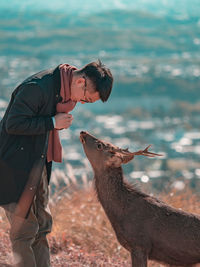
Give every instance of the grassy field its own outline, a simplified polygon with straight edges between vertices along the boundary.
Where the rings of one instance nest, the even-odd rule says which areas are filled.
[[[54,220],[53,232],[49,236],[51,255],[52,267],[56,267],[61,266],[65,267],[70,266],[121,266],[131,266],[130,263],[129,253],[123,248],[119,244],[108,220],[101,206],[98,201],[92,184],[89,183],[85,188],[80,189],[74,185],[63,189],[52,197],[51,205],[51,209]],[[196,194],[192,193],[189,189],[185,188],[185,190],[180,192],[172,192],[168,194],[162,194],[158,196],[162,200],[175,207],[184,209],[184,210],[196,213],[200,213],[199,198]],[[0,266],[11,266],[11,249],[8,236],[9,230],[9,226],[5,217],[3,210],[0,210]],[[150,262],[148,266],[155,267],[160,267],[164,265],[158,263]]]

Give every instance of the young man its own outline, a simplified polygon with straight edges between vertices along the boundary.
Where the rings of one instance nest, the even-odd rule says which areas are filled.
[[[104,103],[109,97],[112,89],[113,79],[111,72],[100,61],[90,63],[79,69],[67,64],[62,64],[55,68],[40,72],[28,78],[18,86],[12,94],[10,102],[3,118],[0,124],[0,204],[5,210],[6,214],[11,226],[10,233],[10,237],[14,254],[15,266],[22,267],[45,267],[50,266],[49,248],[46,236],[51,230],[52,224],[52,218],[48,206],[48,185],[51,173],[52,161],[62,162],[62,149],[59,138],[58,131],[69,128],[74,118],[69,113],[75,106],[77,102],[86,103],[93,103],[101,99]]]

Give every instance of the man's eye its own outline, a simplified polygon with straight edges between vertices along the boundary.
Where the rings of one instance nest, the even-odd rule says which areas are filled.
[[[98,150],[102,150],[103,148],[102,144],[100,142],[98,145],[97,143],[97,148]]]

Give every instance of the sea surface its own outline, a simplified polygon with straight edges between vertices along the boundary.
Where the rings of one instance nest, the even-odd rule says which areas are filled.
[[[64,159],[62,164],[54,164],[52,182],[53,186],[62,186],[75,178],[81,183],[92,179],[93,173],[89,163],[84,154],[79,138],[80,131],[85,130],[122,148],[128,147],[131,152],[142,149],[151,144],[151,150],[163,154],[161,158],[151,159],[139,156],[124,167],[125,176],[131,181],[137,181],[159,191],[174,188],[181,191],[187,183],[194,191],[199,191],[200,175],[200,39],[200,6],[198,0],[184,1],[128,1],[92,1],[88,0],[84,1],[50,1],[15,0],[0,2],[0,118],[4,113],[12,92],[17,85],[30,75],[44,69],[56,67],[59,63],[67,63],[80,67],[89,62],[100,58],[111,70],[114,76],[114,87],[110,98],[107,103],[84,104],[77,104],[76,108],[71,112],[74,117],[73,125],[68,129],[60,132],[63,148]]]

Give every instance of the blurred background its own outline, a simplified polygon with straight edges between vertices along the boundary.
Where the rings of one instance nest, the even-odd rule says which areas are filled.
[[[199,192],[200,186],[200,75],[200,9],[199,0],[113,0],[99,1],[87,0],[83,1],[61,0],[54,1],[40,0],[15,0],[9,1],[1,0],[0,5],[0,117],[3,116],[12,92],[18,84],[30,75],[44,69],[56,67],[59,63],[68,63],[80,67],[89,62],[99,59],[111,69],[115,79],[113,91],[107,103],[84,104],[78,104],[73,112],[74,122],[70,129],[61,132],[62,143],[64,148],[64,160],[62,164],[54,164],[52,178],[52,193],[56,186],[64,186],[67,177],[76,179],[82,183],[86,179],[92,179],[93,173],[79,142],[79,134],[81,130],[86,130],[100,138],[109,141],[118,146],[134,151],[144,148],[148,145],[153,144],[151,150],[163,154],[164,157],[153,159],[138,157],[124,167],[125,176],[131,181],[137,180],[140,184],[153,191],[167,191],[172,189],[183,190],[187,184],[192,190]]]

